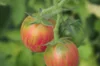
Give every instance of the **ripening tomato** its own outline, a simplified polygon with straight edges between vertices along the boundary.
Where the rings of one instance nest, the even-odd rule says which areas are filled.
[[[57,44],[56,44],[52,46],[48,46],[48,47],[45,52],[44,55],[44,59],[47,66],[78,66],[78,63],[79,59],[78,50],[75,44],[73,43],[69,43],[63,44],[59,43]]]
[[[27,17],[26,17],[21,26],[21,37],[23,42],[26,46],[27,47],[34,52],[44,52],[46,48],[45,44],[52,40],[54,37],[53,32],[53,28],[55,27],[51,26],[47,26],[42,24],[33,24],[30,22],[34,22],[35,18],[34,18],[30,16],[29,16]]]

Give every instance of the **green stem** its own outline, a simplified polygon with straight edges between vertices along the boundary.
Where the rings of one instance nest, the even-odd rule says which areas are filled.
[[[59,28],[61,20],[60,21],[61,15],[62,14],[57,14],[57,18],[56,23],[54,30],[54,40],[55,42],[58,41],[59,37]],[[58,8],[60,9],[62,5],[59,6],[58,0],[54,0],[54,5]],[[60,2],[61,5],[62,1],[65,1],[63,0]]]
[[[58,4],[58,0],[54,0],[53,3],[54,1],[54,6],[49,7],[51,8],[43,9],[43,10],[40,15],[42,16],[49,13],[53,12],[58,9],[61,10],[61,9],[64,4],[66,0],[61,0]],[[56,23],[54,30],[54,41],[56,42],[59,38],[59,28],[61,20],[61,13],[60,15],[58,11]]]
[[[45,6],[48,7],[51,5],[51,0],[44,0],[45,2]]]
[[[56,42],[59,38],[59,28],[61,20],[60,21],[61,15],[62,14],[58,14],[57,17],[56,24],[54,30],[54,39]]]
[[[61,0],[59,4],[58,2],[58,4],[57,3],[57,1],[54,1],[54,3],[55,5],[56,3],[57,5],[57,6],[56,8],[56,5],[52,6],[46,9],[43,9],[41,13],[41,15],[43,15],[49,13],[53,11],[56,11],[54,10],[60,7],[62,7],[66,0]]]
[[[53,0],[53,4],[56,5],[57,4],[57,0]]]
[[[65,3],[67,2],[64,2],[68,0],[61,0],[61,2],[57,5],[60,7]]]

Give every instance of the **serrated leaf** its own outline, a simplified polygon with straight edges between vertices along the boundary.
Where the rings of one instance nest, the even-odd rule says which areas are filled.
[[[62,23],[61,24],[60,29],[60,33],[61,37],[71,37],[72,39],[77,45],[78,46],[83,43],[83,42],[85,38],[85,36],[83,28],[81,27],[82,25],[81,21],[70,18],[67,19],[67,20]]]

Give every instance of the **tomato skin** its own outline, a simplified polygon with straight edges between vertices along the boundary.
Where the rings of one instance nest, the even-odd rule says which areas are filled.
[[[53,28],[55,27],[51,26],[46,26],[42,24],[30,24],[28,23],[34,22],[34,18],[30,16],[26,17],[21,26],[21,36],[22,40],[26,47],[27,47],[34,52],[44,52],[47,46],[45,44],[52,40],[54,37],[53,32]]]
[[[78,52],[78,50],[76,46],[74,46],[76,45],[72,43],[70,44],[65,43],[67,44],[61,44],[59,43],[53,46],[48,46],[48,47],[45,52],[44,55],[44,59],[47,66],[78,66],[79,57]]]

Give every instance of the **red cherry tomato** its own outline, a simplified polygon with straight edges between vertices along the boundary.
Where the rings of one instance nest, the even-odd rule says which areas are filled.
[[[51,26],[47,26],[42,24],[31,24],[32,21],[33,23],[35,19],[33,17],[30,16],[26,17],[21,26],[21,36],[22,40],[26,47],[27,47],[34,52],[44,52],[47,46],[44,45],[49,42],[54,38],[54,36],[53,32],[54,34],[53,29],[55,27]]]
[[[78,50],[76,46],[74,45],[76,44],[70,43],[62,44],[58,43],[58,44],[52,46],[48,46],[48,47],[45,52],[44,55],[44,59],[47,66],[78,66],[79,57],[78,52]]]

